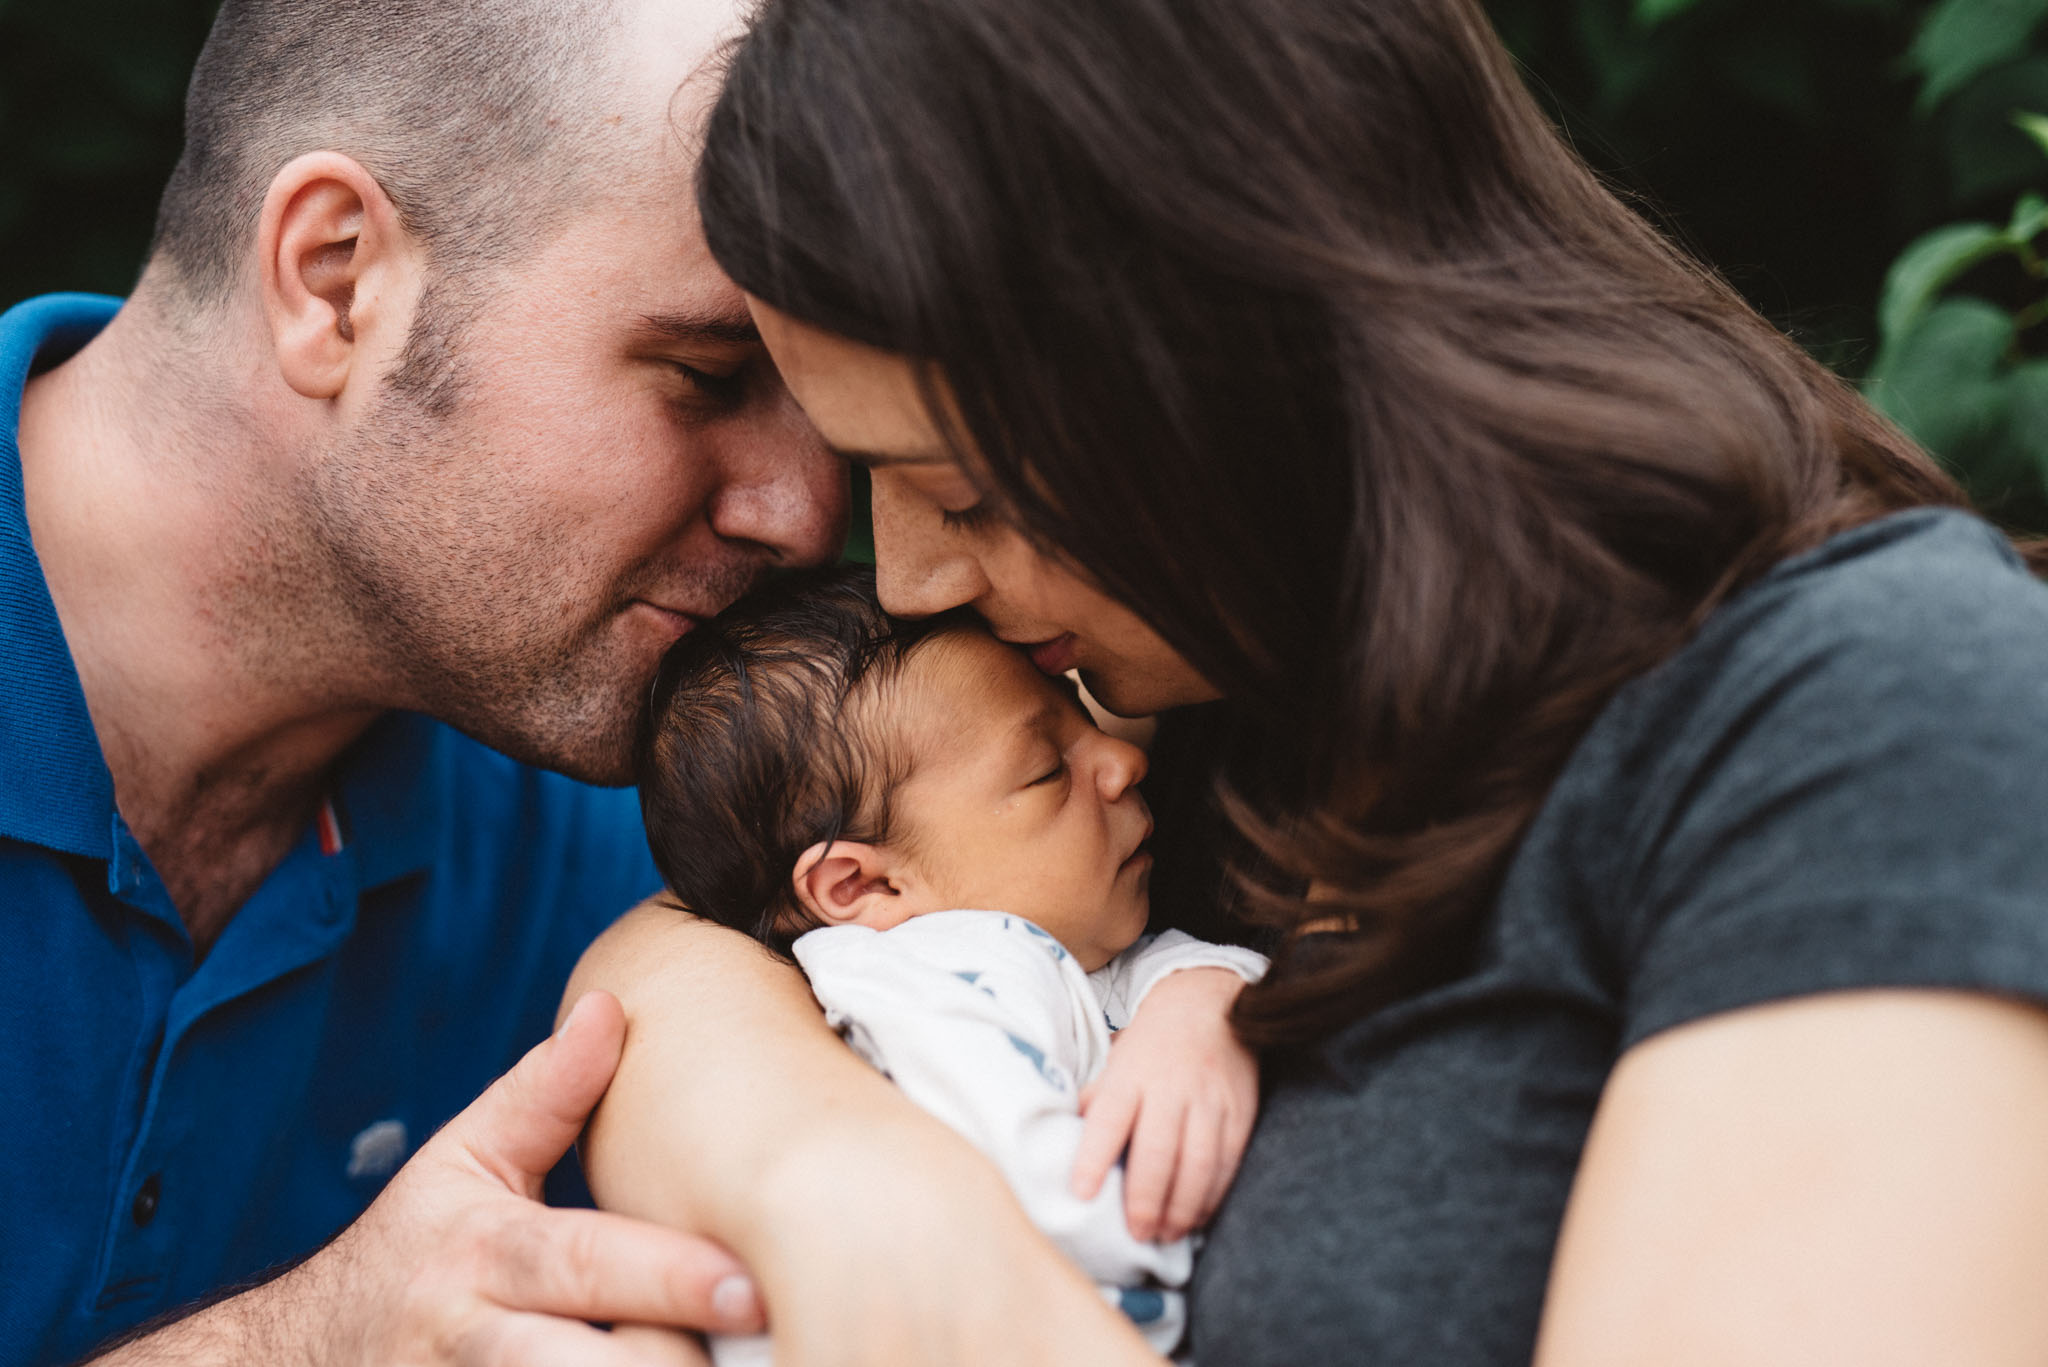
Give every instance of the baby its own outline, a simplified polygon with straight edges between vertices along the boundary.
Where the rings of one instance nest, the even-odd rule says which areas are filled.
[[[1231,1178],[1256,1105],[1256,1071],[1222,1019],[1237,988],[1265,971],[1260,955],[1170,932],[1147,938],[1150,814],[1136,787],[1146,771],[1144,752],[1097,729],[1069,683],[1046,677],[967,614],[899,623],[879,610],[871,571],[846,569],[792,575],[681,640],[661,664],[639,750],[639,783],[650,841],[669,887],[690,911],[741,929],[799,961],[831,1023],[877,1069],[998,1162],[1025,1209],[1164,1353],[1178,1345],[1192,1254],[1187,1225],[1212,1210]],[[713,1340],[720,1367],[768,1360],[766,1338]]]

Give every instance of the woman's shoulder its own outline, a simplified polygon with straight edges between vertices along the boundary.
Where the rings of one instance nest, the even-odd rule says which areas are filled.
[[[2033,579],[2005,536],[1975,516],[1951,509],[1916,509],[1857,527],[1784,562],[1728,602],[1673,657],[1623,689],[1593,727],[1561,783],[1610,767],[1645,777],[1691,766],[1742,742],[1748,750],[1778,742],[1806,749],[1850,730],[1866,736],[1891,726],[2037,733],[2048,748],[2048,585]]]
[[[1690,647],[1679,656],[1769,649],[1790,638],[1842,646],[1866,642],[1910,653],[1980,633],[2024,646],[2039,639],[2029,628],[2048,627],[2048,589],[2031,575],[2007,537],[1982,519],[1958,509],[1923,508],[1897,513],[1841,533],[1816,548],[1782,562],[1711,617]]]
[[[1720,676],[1732,665],[1769,674],[1804,668],[1836,655],[1870,663],[1885,657],[1931,664],[1995,666],[2000,659],[2019,662],[2048,653],[2048,587],[2031,576],[2008,539],[1987,522],[1956,509],[1925,508],[1899,513],[1847,531],[1778,565],[1711,616],[1694,639],[1641,684],[1650,692],[1690,675]],[[1967,661],[1947,655],[1958,648],[1970,650]]]
[[[1963,513],[1923,509],[1860,527],[1778,567],[1714,615],[1684,650],[1619,694],[1568,764],[1528,845],[1533,871],[1569,872],[1637,1008],[1627,1032],[1634,1039],[1680,1020],[1774,996],[1878,983],[1980,987],[2048,998],[2048,665],[2048,595],[1994,529]]]

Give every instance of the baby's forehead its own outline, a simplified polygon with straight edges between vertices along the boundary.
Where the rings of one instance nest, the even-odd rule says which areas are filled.
[[[1041,717],[1079,706],[1077,690],[1068,679],[1042,676],[1022,653],[977,628],[962,628],[921,642],[873,698],[870,716],[873,739],[890,750],[892,759],[920,769],[974,764],[1012,749]]]

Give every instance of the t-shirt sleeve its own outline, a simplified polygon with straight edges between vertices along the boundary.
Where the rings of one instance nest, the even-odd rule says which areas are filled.
[[[1816,566],[1818,579],[1748,605],[1716,640],[1703,640],[1702,687],[1673,687],[1669,717],[1646,719],[1646,744],[1658,755],[1631,828],[1636,855],[1624,905],[1625,1047],[1658,1031],[1705,1015],[1797,995],[1858,988],[1909,987],[1975,990],[2048,1002],[2048,591],[1985,546],[1988,530],[1958,517],[1913,554],[1874,554],[1849,567]]]

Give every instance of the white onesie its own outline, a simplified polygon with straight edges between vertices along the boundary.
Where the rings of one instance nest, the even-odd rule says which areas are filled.
[[[1133,1239],[1124,1220],[1122,1166],[1114,1168],[1095,1199],[1084,1201],[1072,1194],[1070,1180],[1083,1128],[1078,1095],[1107,1062],[1111,1033],[1127,1026],[1147,992],[1167,974],[1185,968],[1224,967],[1255,983],[1264,973],[1267,960],[1250,950],[1202,942],[1175,930],[1146,938],[1089,975],[1057,940],[1033,923],[1002,911],[952,910],[917,916],[885,932],[844,925],[811,931],[798,939],[793,950],[830,1022],[852,1047],[925,1109],[951,1126],[997,1162],[1028,1215],[1121,1307],[1158,1351],[1171,1353],[1186,1325],[1182,1293],[1193,1263],[1190,1240],[1150,1244]],[[769,1337],[713,1338],[717,1367],[752,1367],[770,1362]]]

